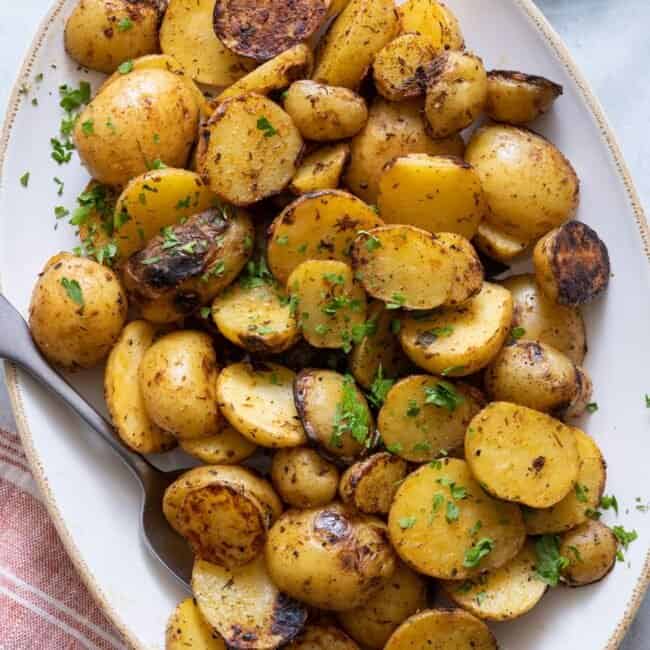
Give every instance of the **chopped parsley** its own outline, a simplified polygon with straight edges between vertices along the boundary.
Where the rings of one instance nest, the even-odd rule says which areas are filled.
[[[470,530],[469,532],[471,537],[473,537],[478,534],[479,530],[481,529],[483,524],[481,520],[477,520],[474,525]]]
[[[510,335],[513,340],[517,340],[523,338],[521,337],[525,336],[526,332],[525,328],[521,327],[514,327],[511,331]]]
[[[82,107],[84,105],[89,103],[91,98],[91,87],[89,83],[84,81],[81,81],[77,90],[66,85],[59,86],[60,97],[61,95],[60,106],[67,112],[71,112]]]
[[[147,166],[149,170],[159,170],[166,169],[167,165],[160,159],[156,159],[152,161],[147,163]]]
[[[201,317],[205,319],[209,319],[211,312],[211,308],[207,306],[203,306],[205,307],[201,307],[200,312]]]
[[[191,202],[191,198],[189,195],[183,199],[179,199],[176,205],[177,210],[190,208]]]
[[[121,75],[125,75],[129,73],[133,70],[134,66],[133,61],[131,60],[127,60],[120,64],[117,69],[118,71]]]
[[[357,299],[352,299],[347,296],[334,296],[329,300],[321,310],[324,313],[329,316],[336,316],[339,310],[349,308],[354,311],[358,311],[361,307],[361,301]]]
[[[128,31],[132,29],[134,24],[132,20],[130,18],[126,17],[125,17],[117,23],[117,27],[118,31],[123,32]]]
[[[619,505],[616,496],[612,495],[611,496],[607,495],[603,495],[600,502],[600,507],[605,510],[612,509],[614,510],[618,517],[619,511]]]
[[[408,517],[399,518],[398,523],[400,527],[403,530],[412,528],[415,524],[417,520],[416,517],[412,516]]]
[[[620,546],[625,551],[629,550],[629,545],[638,538],[638,533],[634,530],[628,531],[624,529],[624,527],[618,525],[611,528]],[[620,562],[624,560],[623,553],[620,548],[617,554],[617,558]]]
[[[351,332],[352,336],[352,340],[356,343],[360,343],[365,337],[372,336],[377,333],[377,322],[375,318],[369,320],[362,324],[358,324],[353,326]]]
[[[241,286],[246,289],[251,289],[265,285],[265,284],[274,285],[275,281],[271,272],[268,267],[265,256],[261,255],[257,260],[249,260],[246,266],[245,273],[242,274],[239,281]],[[297,301],[297,297],[294,299]]]
[[[592,414],[598,411],[599,407],[597,403],[595,402],[590,402],[592,403],[588,403],[586,407],[586,411],[590,414]]]
[[[51,154],[52,159],[60,165],[69,162],[71,159],[72,155],[71,151],[74,149],[74,145],[68,140],[61,141],[56,138],[51,138],[50,141],[52,149]]]
[[[454,330],[453,326],[442,326],[444,327],[434,328],[422,333],[428,335],[435,338],[434,339],[446,337],[450,336]]]
[[[372,252],[381,247],[381,243],[379,239],[367,231],[358,231],[358,235],[363,235],[367,236],[365,244],[366,249],[368,252]]]
[[[386,446],[387,451],[393,454],[398,454],[402,452],[403,451],[403,447],[401,443],[394,443]]]
[[[588,496],[589,488],[582,484],[576,483],[574,487],[575,494],[576,498],[579,502],[586,503],[588,502]]]
[[[410,399],[408,405],[406,412],[406,417],[415,417],[419,414],[421,409],[416,400]]]
[[[490,538],[486,537],[480,539],[471,547],[465,551],[463,566],[467,568],[474,568],[478,567],[483,558],[490,554],[494,548],[495,542]]]
[[[447,523],[452,523],[458,520],[460,511],[457,505],[451,501],[447,501],[446,508],[445,518]]]
[[[63,276],[60,281],[70,299],[77,304],[83,307],[84,305],[84,299],[82,290],[77,280],[71,280]]]
[[[364,445],[370,438],[370,416],[366,406],[358,394],[352,375],[346,374],[343,380],[341,401],[337,404],[331,439],[331,444],[337,447],[342,446],[342,439],[344,434],[349,433],[355,441]]]
[[[275,240],[277,244],[281,246],[285,246],[289,243],[289,239],[287,235],[280,235],[282,236],[278,236]]]
[[[645,402],[646,408],[650,409],[650,395],[646,394],[645,395]]]
[[[435,387],[424,387],[425,397],[425,404],[431,404],[437,407],[448,409],[451,412],[455,411],[458,406],[464,402],[464,398],[456,391],[453,385],[445,381],[440,381]]]
[[[257,120],[257,129],[263,132],[264,137],[269,138],[274,136],[278,134],[278,132],[271,123],[264,115]]]
[[[444,369],[441,373],[442,376],[448,376],[457,373],[466,371],[465,370],[465,366],[461,365],[456,365],[458,366],[451,366]]]
[[[569,560],[560,554],[560,544],[558,535],[543,535],[537,539],[535,544],[536,558],[535,570],[538,578],[550,586],[555,587],[559,582],[561,573],[569,564]]]
[[[430,452],[432,449],[431,443],[425,440],[423,440],[413,445],[412,451],[416,453],[423,453]]]
[[[64,218],[70,214],[69,210],[67,209],[63,206],[55,206],[54,211],[56,219],[60,219]]]
[[[53,179],[54,183],[58,186],[57,193],[58,196],[61,196],[63,193],[65,185],[63,181],[61,181],[58,177],[54,177]]]
[[[327,282],[331,284],[344,285],[345,281],[343,275],[334,273],[324,273],[323,277]],[[276,242],[281,245],[286,245],[288,242],[288,237],[286,236],[276,238]]]
[[[375,377],[370,387],[370,391],[368,395],[368,400],[374,407],[379,408],[383,405],[387,395],[395,382],[393,379],[385,378],[383,374],[383,368],[380,363]]]
[[[30,176],[30,172],[25,172],[20,178],[20,183],[23,187],[27,188],[29,183]]]
[[[84,135],[89,136],[94,134],[94,124],[93,120],[88,120],[82,123],[82,131]]]
[[[603,514],[599,511],[591,508],[587,508],[585,511],[585,515],[590,519],[595,521],[600,519],[602,515]]]
[[[327,326],[321,323],[321,324],[316,325],[314,329],[317,334],[323,336],[329,333],[331,329]]]
[[[406,303],[406,299],[403,295],[398,293],[393,293],[389,301],[386,305],[386,309],[390,310],[394,310],[399,309]]]

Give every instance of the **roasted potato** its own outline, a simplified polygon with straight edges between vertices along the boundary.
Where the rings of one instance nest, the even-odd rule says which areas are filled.
[[[64,35],[66,52],[79,64],[87,68],[110,74],[123,62],[158,51],[158,27],[162,13],[161,3],[156,0],[142,0],[136,3],[129,0],[79,0],[66,22]]]
[[[61,253],[48,260],[33,290],[29,310],[29,325],[32,336],[44,357],[52,364],[71,371],[95,366],[107,357],[112,347],[119,337],[127,318],[127,297],[115,273],[108,268],[86,258],[77,257],[67,253]]]
[[[316,54],[316,60],[313,79],[319,83],[356,89],[365,75],[376,55],[395,35],[397,30],[397,20],[396,11],[392,0],[351,0],[334,22],[320,44]]]
[[[299,633],[307,619],[307,611],[302,605],[282,594],[271,580],[265,566],[264,557],[260,556],[247,565],[230,570],[199,559],[195,561],[192,577],[192,589],[198,606],[206,621],[222,635],[228,647],[243,650],[255,650],[259,648],[275,648],[289,641]]]
[[[437,57],[429,67],[426,77],[426,96],[424,114],[427,120],[427,127],[432,137],[439,139],[454,135],[474,123],[483,112],[487,98],[487,76],[481,59],[472,53],[450,50]]]
[[[307,508],[324,506],[332,502],[336,495],[339,478],[339,472],[335,465],[325,460],[313,449],[302,447],[278,450],[273,458],[271,469],[271,477],[274,487],[285,503],[296,508]]]
[[[558,415],[563,418],[567,419],[579,417],[587,411],[591,402],[593,390],[592,382],[586,371],[581,366],[576,366],[577,389],[573,398],[565,410],[560,411]]]
[[[455,264],[456,274],[447,302],[448,306],[460,306],[467,302],[480,293],[483,287],[484,275],[484,269],[476,250],[466,238],[455,232],[440,232],[435,235],[438,242],[443,245]]]
[[[359,646],[349,637],[343,632],[337,628],[331,625],[307,625],[293,641],[286,646],[287,650],[358,650]]]
[[[461,136],[457,135],[443,140],[434,140],[426,133],[421,111],[421,102],[417,99],[396,103],[389,102],[382,98],[378,98],[370,105],[368,121],[363,130],[352,139],[350,163],[344,181],[353,193],[368,203],[375,203],[377,199],[380,179],[385,165],[395,158],[413,153],[423,153],[433,155],[449,155],[462,156],[465,146]]]
[[[332,504],[326,507],[304,510],[289,510],[281,516],[269,532],[265,550],[266,563],[270,577],[283,593],[313,606],[338,611],[353,609],[367,602],[379,589],[383,579],[390,578],[395,569],[396,558],[387,538],[385,526],[380,520],[357,514],[339,504]]]
[[[594,230],[582,222],[572,221],[552,231],[536,243],[533,256],[537,284],[549,299],[559,304],[574,307],[591,302],[607,289],[610,277],[610,262],[607,247]]]
[[[379,191],[377,203],[381,217],[388,224],[398,223],[415,226],[433,233],[446,232],[458,233],[469,240],[473,237],[487,212],[487,206],[478,176],[474,169],[460,158],[449,156],[433,156],[426,154],[411,154],[395,159],[386,164],[379,180]]]
[[[436,0],[408,0],[398,7],[400,32],[414,32],[424,36],[436,51],[449,50],[462,50],[464,46],[464,41],[457,18],[446,5]]]
[[[236,363],[228,366],[220,373],[217,383],[217,396],[220,410],[233,427],[251,441],[263,447],[293,447],[306,443],[306,437],[293,400],[293,383],[295,374],[286,367],[271,363],[255,366],[245,363]]]
[[[502,70],[493,70],[488,72],[488,93],[485,111],[492,120],[517,125],[527,124],[549,110],[556,99],[563,94],[563,87],[543,77],[530,75],[519,72]]]
[[[193,92],[183,80],[171,72],[161,69],[139,69],[122,75],[103,89],[81,113],[74,129],[73,138],[81,160],[93,178],[108,185],[124,186],[129,180],[155,166],[184,167],[198,131],[199,108]]]
[[[497,285],[486,282],[478,295],[462,306],[438,310],[430,314],[412,315],[403,318],[399,336],[404,351],[415,364],[434,374],[453,377],[470,375],[488,365],[500,350],[509,332],[512,318],[512,297],[508,291]]]
[[[507,263],[523,253],[528,247],[531,242],[527,239],[522,239],[505,233],[486,222],[480,223],[475,237],[473,241],[477,248],[488,257],[503,263]]]
[[[305,157],[296,172],[289,187],[294,194],[299,195],[322,190],[335,189],[339,186],[341,177],[350,155],[350,148],[348,143],[338,143],[333,145],[320,148]]]
[[[395,571],[391,577],[383,581],[380,588],[367,603],[349,611],[339,612],[338,618],[346,632],[365,647],[381,650],[395,629],[407,618],[418,611],[425,608],[427,603],[427,588],[425,579],[398,561]]]
[[[532,340],[549,345],[564,353],[576,364],[583,364],[587,348],[585,326],[581,313],[578,309],[559,305],[547,298],[537,285],[533,275],[522,274],[507,278],[501,284],[511,292],[514,304],[512,326],[521,340]]]
[[[220,635],[206,622],[193,598],[187,598],[178,605],[172,614],[167,624],[165,650],[226,650],[226,646]]]
[[[154,327],[145,321],[132,321],[123,329],[108,358],[104,376],[104,394],[111,421],[123,443],[138,453],[144,454],[164,452],[176,446],[176,438],[170,433],[162,429],[153,422],[147,412],[139,380],[139,368],[146,351],[152,344],[156,333]]]
[[[258,449],[255,445],[229,425],[223,424],[216,434],[201,438],[180,440],[180,447],[187,453],[199,459],[204,463],[212,465],[222,464],[223,465],[236,464],[252,455]]]
[[[550,416],[528,408],[505,402],[492,402],[470,421],[465,441],[465,456],[473,474],[489,493],[501,499],[518,502],[533,508],[547,508],[560,502],[576,484],[579,467],[579,456],[574,430]]]
[[[461,450],[468,424],[485,403],[479,390],[463,384],[455,384],[426,375],[412,375],[394,384],[388,393],[378,416],[378,430],[385,445],[393,453],[409,461],[420,463],[430,461],[449,452]]]
[[[350,193],[339,190],[324,190],[303,195],[287,206],[273,222],[270,227],[267,253],[268,263],[273,274],[280,282],[286,283],[293,270],[302,262],[309,260],[336,260],[349,262],[349,249],[359,231],[372,229],[383,224],[371,207]]]

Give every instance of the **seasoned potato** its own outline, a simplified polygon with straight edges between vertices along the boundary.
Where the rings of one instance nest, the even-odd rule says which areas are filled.
[[[188,75],[199,83],[217,86],[229,86],[255,67],[254,62],[237,54],[223,44],[215,33],[212,25],[215,2],[211,0],[170,0],[160,30],[160,45],[163,53],[173,56]]]
[[[290,510],[283,514],[269,532],[265,550],[266,563],[270,577],[282,592],[313,606],[336,611],[348,610],[364,604],[379,590],[382,580],[391,576],[395,570],[396,558],[386,536],[385,525],[380,520],[355,513],[339,504],[332,504],[326,507],[304,510]]]
[[[407,317],[403,319],[399,336],[404,351],[415,364],[434,374],[446,376],[464,376],[472,374],[489,364],[501,348],[508,334],[512,317],[512,297],[508,291],[497,285],[486,282],[478,295],[460,307],[437,310],[429,315]]]
[[[462,460],[449,458],[424,465],[406,478],[399,488],[389,513],[388,526],[391,541],[400,558],[418,572],[437,578],[459,580],[477,576],[482,572],[503,566],[518,554],[525,541],[525,529],[519,505],[495,500],[485,492],[471,473],[468,463]]]
[[[304,146],[299,132],[288,115],[276,104],[263,96],[251,93],[220,102],[204,129],[204,136],[207,140],[202,172],[212,190],[224,200],[235,205],[245,206],[280,192],[288,184],[295,173]]]
[[[274,487],[285,503],[295,508],[308,508],[328,505],[335,498],[339,479],[339,473],[336,466],[322,458],[315,450],[304,447],[296,447],[289,449],[281,449],[274,455],[271,468],[271,477]]]
[[[146,351],[152,344],[155,334],[154,327],[144,321],[133,321],[125,327],[110,353],[104,374],[104,394],[111,421],[123,443],[138,453],[144,454],[164,452],[174,447],[177,441],[172,435],[155,424],[147,413],[139,381],[139,366]]]
[[[309,440],[326,456],[350,464],[375,442],[373,418],[363,394],[356,386],[352,377],[329,370],[306,369],[300,372],[296,378],[294,386],[295,403]]]
[[[177,605],[167,624],[165,650],[186,650],[190,648],[194,650],[226,650],[226,646],[220,635],[205,621],[193,598],[188,598]]]
[[[488,72],[488,95],[485,111],[489,117],[495,121],[518,125],[532,121],[549,110],[556,99],[563,94],[563,87],[543,77],[524,74],[520,72],[501,70],[493,70]]]
[[[504,263],[506,263],[518,256],[528,248],[530,241],[526,239],[521,239],[505,233],[499,230],[487,222],[481,222],[478,227],[477,233],[473,241],[477,248],[488,257]]]
[[[374,228],[383,224],[374,211],[361,200],[347,192],[336,190],[326,190],[303,195],[288,205],[274,221],[269,229],[269,240],[267,253],[268,263],[273,274],[280,282],[286,283],[291,273],[300,263],[308,260],[329,259],[349,262],[349,249],[359,231]]]
[[[307,625],[293,641],[286,646],[287,650],[358,650],[359,646],[343,632],[334,626],[314,625]]]
[[[559,412],[560,416],[566,419],[579,417],[587,410],[592,398],[593,388],[592,382],[589,376],[583,368],[576,366],[577,389],[573,398],[565,410]]]
[[[181,448],[187,453],[207,464],[236,464],[249,457],[256,451],[257,447],[229,425],[224,424],[216,434],[207,437],[180,441]]]
[[[448,452],[462,449],[466,430],[469,423],[485,404],[480,391],[464,384],[455,384],[425,375],[411,375],[395,384],[388,393],[378,416],[378,429],[383,441],[390,451],[409,461],[418,462],[430,461]]]
[[[364,325],[366,318],[366,299],[362,288],[354,279],[352,269],[345,263],[332,260],[311,260],[302,263],[292,272],[287,282],[287,286],[292,299],[296,301],[301,331],[308,343],[317,348],[350,348],[353,338]]]
[[[569,560],[569,564],[563,571],[563,580],[571,586],[578,587],[594,583],[605,577],[613,568],[616,561],[618,546],[617,540],[611,529],[600,521],[589,520],[576,528],[567,532],[561,537],[560,554]]]
[[[474,131],[464,158],[477,170],[489,208],[486,220],[494,228],[522,242],[531,242],[572,217],[577,208],[579,200],[579,181],[573,167],[557,148],[545,139],[527,130],[505,125],[489,125]]]
[[[110,269],[86,258],[77,257],[67,253],[61,253],[48,260],[33,290],[29,310],[29,326],[34,340],[42,353],[49,362],[68,370],[75,370],[93,367],[107,357],[113,345],[117,340],[126,321],[127,311],[127,298],[116,275]]]
[[[199,108],[194,95],[185,82],[175,74],[163,69],[139,69],[125,74],[106,86],[82,111],[74,129],[73,138],[81,160],[93,178],[109,185],[123,186],[132,178],[145,172],[158,161],[170,167],[184,168],[198,130]]]
[[[395,629],[409,616],[426,607],[427,601],[427,589],[425,579],[398,561],[395,571],[391,577],[383,581],[379,591],[375,593],[370,601],[360,607],[337,614],[345,631],[365,647],[381,650]]]
[[[533,542],[528,541],[517,556],[502,567],[488,572],[474,579],[463,581],[443,581],[442,586],[447,596],[458,605],[483,620],[502,621],[515,619],[527,613],[540,601],[549,586],[537,578],[535,568],[537,558]]]
[[[492,402],[470,421],[465,442],[465,456],[474,475],[489,492],[498,498],[510,501],[515,501],[534,508],[545,508],[560,502],[574,486],[578,477],[579,457],[574,430],[549,416],[525,407],[505,402]]]
[[[436,50],[432,46],[428,38],[422,35],[409,33],[399,36],[391,41],[380,50],[375,58],[373,65],[373,78],[378,92],[387,99],[393,101],[400,101],[410,97],[416,97],[423,94],[426,80],[426,69],[429,63],[435,58]]]
[[[432,309],[447,302],[457,271],[456,260],[450,256],[445,248],[428,232],[412,226],[395,225],[377,228],[361,233],[354,242],[351,253],[353,267],[359,276],[361,283],[368,294],[385,302],[393,309],[402,308],[416,310]]]
[[[457,18],[444,4],[435,0],[408,0],[398,7],[400,32],[414,32],[423,35],[436,51],[449,50],[460,50],[464,48],[464,41]]]
[[[319,83],[356,89],[365,75],[378,52],[395,36],[397,29],[397,15],[392,0],[351,0],[334,22],[320,44],[317,52],[313,79]]]
[[[564,353],[576,364],[581,364],[584,360],[587,349],[586,336],[584,321],[579,310],[559,305],[549,300],[539,288],[533,275],[524,274],[509,277],[501,284],[512,293],[514,304],[512,327],[517,330],[520,340],[532,340],[549,345]]]
[[[369,203],[374,203],[377,199],[380,179],[385,165],[395,158],[413,153],[424,153],[432,155],[449,155],[462,156],[464,151],[464,143],[460,134],[444,140],[434,140],[426,133],[421,111],[421,102],[417,99],[396,103],[389,102],[382,98],[377,98],[370,107],[368,121],[362,131],[351,140],[351,158],[345,178],[346,185],[358,196]]]
[[[305,157],[296,172],[289,187],[294,194],[299,195],[320,190],[335,189],[339,186],[343,170],[349,159],[350,153],[349,143],[339,143],[333,145],[320,148]]]
[[[386,452],[380,452],[358,462],[349,467],[342,476],[339,491],[343,502],[354,507],[358,510],[367,514],[376,514],[383,515],[387,514],[399,484],[405,477],[408,469],[407,464],[403,459]]]
[[[205,333],[186,330],[170,333],[160,338],[144,352],[139,368],[139,380],[145,407],[150,418],[160,427],[180,439],[201,438],[218,433],[221,418],[217,408],[215,389],[219,370],[211,338]]]
[[[295,375],[292,370],[276,364],[263,364],[255,367],[246,363],[236,363],[226,367],[220,374],[217,383],[218,405],[224,416],[237,431],[256,444],[265,447],[293,447],[306,443],[306,437],[293,400],[293,383]]]
[[[592,301],[607,289],[610,277],[610,262],[607,247],[594,230],[582,222],[572,221],[552,231],[538,241],[535,247],[533,258],[537,283],[546,296],[551,300],[562,305],[575,307]]]
[[[261,648],[274,648],[294,638],[302,628],[307,616],[306,608],[282,594],[271,580],[265,567],[264,558],[260,556],[249,564],[230,570],[199,559],[195,561],[192,577],[192,589],[199,608],[206,621],[222,635],[228,647],[243,650],[255,650]]]
[[[461,159],[451,156],[433,156],[426,154],[410,154],[395,159],[386,165],[379,181],[379,192],[377,203],[382,218],[387,224],[398,223],[412,225],[433,233],[444,232],[458,233],[469,240],[474,236],[487,211],[480,180],[475,170]]]
[[[472,244],[463,236],[454,232],[440,232],[435,235],[438,242],[444,246],[447,252],[453,259],[456,269],[456,276],[446,303],[450,306],[462,305],[477,295],[483,287],[484,275],[483,266]]]
[[[525,523],[528,534],[535,535],[565,532],[587,521],[589,510],[596,510],[599,506],[606,482],[606,464],[601,452],[595,441],[580,429],[573,428],[578,452],[579,462],[577,478],[574,488],[561,501],[547,509],[529,509],[525,511]]]
[[[128,0],[79,0],[65,25],[65,50],[78,63],[85,67],[105,73],[112,73],[122,62],[158,51],[158,27],[161,16],[161,4],[155,0],[143,0],[139,2]]]

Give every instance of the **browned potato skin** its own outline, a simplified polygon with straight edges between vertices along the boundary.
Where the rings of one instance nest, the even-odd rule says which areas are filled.
[[[296,508],[308,508],[328,505],[335,498],[339,479],[339,473],[337,467],[323,458],[313,449],[302,447],[291,448],[278,450],[274,456],[271,467],[271,477],[274,487],[285,503]]]
[[[325,626],[321,625],[306,625],[296,638],[292,642],[285,646],[286,650],[358,650],[359,646],[349,637],[342,631],[335,627],[330,625]]]
[[[492,120],[517,125],[522,125],[532,121],[549,110],[556,99],[563,94],[563,87],[543,77],[525,74],[520,72],[503,70],[493,70],[488,72],[488,92],[485,112]]]
[[[575,587],[589,585],[602,579],[614,568],[618,546],[617,540],[611,529],[600,521],[589,520],[576,528],[566,533],[561,537],[560,554],[569,559],[570,563],[564,570],[562,576],[564,581],[569,585]]]
[[[593,386],[591,379],[583,367],[576,366],[577,388],[574,396],[568,406],[564,411],[560,411],[559,416],[566,418],[575,418],[581,416],[585,411],[592,398]]]
[[[533,255],[537,283],[550,300],[566,306],[579,306],[593,301],[607,289],[610,277],[610,262],[607,247],[594,230],[582,222],[571,221],[550,232],[536,244]]]

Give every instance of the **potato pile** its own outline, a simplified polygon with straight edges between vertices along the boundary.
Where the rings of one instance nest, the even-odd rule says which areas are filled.
[[[188,540],[196,556],[192,583],[195,599],[180,603],[167,629],[167,649],[374,648],[495,649],[496,642],[484,621],[504,621],[523,615],[538,603],[550,584],[586,585],[603,577],[613,566],[621,540],[598,517],[607,473],[597,442],[571,422],[592,407],[592,383],[583,365],[588,342],[580,308],[603,294],[610,276],[607,248],[590,226],[574,220],[580,199],[578,178],[570,162],[553,144],[527,127],[562,95],[562,87],[542,77],[487,68],[469,48],[452,11],[437,0],[408,0],[398,7],[390,0],[173,0],[168,1],[82,0],[67,21],[66,48],[79,64],[111,74],[77,120],[73,143],[92,177],[73,219],[81,241],[78,257],[64,252],[47,262],[34,291],[29,317],[35,340],[50,362],[69,369],[92,367],[106,360],[105,395],[115,430],[125,445],[140,453],[162,453],[177,445],[203,464],[183,474],[166,492],[163,507],[171,526]],[[531,250],[534,273],[486,280],[484,260],[506,263]],[[436,608],[429,597],[433,580],[458,608]],[[271,461],[264,476],[245,464],[259,450]]]

